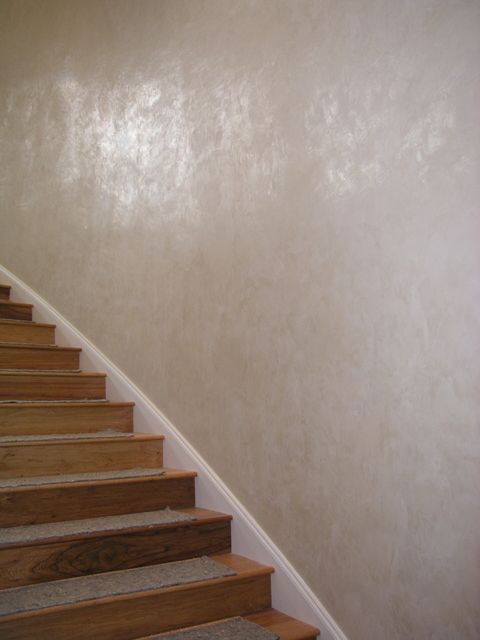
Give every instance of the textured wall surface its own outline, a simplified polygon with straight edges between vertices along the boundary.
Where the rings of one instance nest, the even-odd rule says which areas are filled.
[[[480,636],[480,437],[480,138],[480,3],[476,0],[2,0],[0,4],[1,261],[51,302],[138,384],[212,465],[298,569],[352,640],[474,640]]]

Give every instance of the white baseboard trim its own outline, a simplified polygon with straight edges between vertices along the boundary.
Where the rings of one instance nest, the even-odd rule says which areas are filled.
[[[162,433],[166,436],[165,445],[165,466],[197,470],[199,474],[196,483],[196,500],[198,506],[233,514],[232,543],[233,551],[274,567],[275,571],[272,580],[273,607],[320,628],[322,640],[348,640],[345,635],[319,600],[280,550],[206,462],[185,439],[178,430],[140,390],[102,353],[67,320],[33,290],[0,264],[0,283],[12,285],[11,299],[34,303],[34,321],[57,324],[56,337],[58,344],[82,347],[81,368],[85,370],[100,370],[107,373],[107,395],[110,400],[127,400],[135,402],[134,418],[136,430],[146,433]]]

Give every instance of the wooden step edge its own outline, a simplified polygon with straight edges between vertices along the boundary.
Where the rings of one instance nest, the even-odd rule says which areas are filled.
[[[54,345],[41,344],[19,343],[10,343],[0,342],[0,349],[15,349],[36,350],[58,352],[81,352],[83,348],[77,347],[64,346]]]
[[[42,327],[54,329],[57,328],[55,324],[44,323],[40,322],[23,320],[0,318],[0,325],[19,325],[32,327]],[[2,344],[8,344],[3,342]]]
[[[52,366],[48,366],[44,363],[39,364],[31,363],[27,366],[25,362],[20,366],[13,363],[6,364],[0,363],[0,373],[6,374],[14,374],[16,373],[25,375],[36,374],[47,374],[56,373],[61,375],[66,374],[76,374],[85,373],[77,366],[67,366],[66,364],[56,363]]]
[[[69,371],[55,371],[43,370],[39,371],[35,370],[22,371],[14,370],[0,370],[0,377],[5,376],[12,377],[46,377],[50,378],[61,377],[71,377],[71,379],[88,377],[99,378],[106,378],[107,374],[102,372],[78,371],[73,372]]]
[[[2,495],[9,494],[14,494],[39,491],[53,491],[79,487],[95,487],[99,485],[108,486],[121,485],[127,483],[140,483],[152,480],[162,482],[167,482],[173,479],[179,479],[196,478],[198,474],[194,471],[179,470],[163,467],[165,473],[161,475],[153,473],[152,475],[130,476],[122,478],[83,480],[70,482],[33,485],[27,485],[16,487],[0,487],[0,502]]]
[[[94,407],[109,407],[113,408],[128,407],[134,407],[136,403],[128,401],[124,402],[118,401],[93,400],[88,402],[84,401],[72,401],[68,402],[56,401],[25,401],[19,400],[14,403],[0,403],[0,411],[3,409],[25,409],[46,408],[50,409],[61,408]]]
[[[66,604],[15,613],[0,617],[0,629],[3,624],[10,622],[43,615],[51,612],[56,614],[75,610],[90,608],[94,603],[95,607],[114,602],[132,602],[157,594],[162,594],[184,592],[191,593],[195,591],[207,588],[213,584],[219,586],[271,575],[274,571],[273,567],[266,566],[242,556],[235,554],[228,553],[226,554],[213,555],[209,557],[235,571],[235,575],[209,579],[195,582],[147,590],[107,596]],[[99,575],[92,573],[92,578]],[[75,580],[74,577],[66,580]]]
[[[314,640],[320,636],[320,631],[318,628],[287,615],[273,608],[264,611],[244,616],[248,620],[262,626],[280,637],[280,640]]]
[[[195,516],[195,517],[199,516],[214,520],[216,519],[221,520],[228,520],[233,521],[233,515],[202,507],[193,506],[195,507],[183,507],[174,510],[176,511],[180,511],[187,514]]]
[[[55,348],[59,346],[54,343],[43,343],[17,342],[6,342],[0,340],[0,348],[8,347],[17,348],[27,347],[37,349],[44,347],[51,348]]]
[[[137,533],[159,531],[184,527],[200,527],[207,524],[218,522],[230,522],[234,519],[232,515],[197,507],[189,508],[176,508],[171,511],[186,513],[195,517],[195,520],[188,520],[161,524],[140,526],[125,528],[107,529],[99,531],[83,532],[62,535],[54,537],[40,538],[4,543],[0,543],[0,550],[16,548],[27,548],[35,546],[39,546],[52,545],[64,542],[88,539],[128,535],[132,533]],[[35,528],[39,525],[24,525],[23,526]]]
[[[274,568],[241,555],[233,553],[224,553],[222,554],[217,554],[209,556],[214,560],[226,566],[238,574],[241,573],[247,577],[261,574],[266,575],[274,574]]]
[[[92,438],[81,438],[77,439],[73,438],[62,438],[27,441],[22,440],[7,442],[0,442],[0,449],[4,448],[25,447],[44,447],[60,445],[94,445],[105,443],[119,442],[124,443],[166,440],[163,434],[145,434],[132,432],[127,436],[120,436],[115,434]]]
[[[0,299],[0,308],[3,306],[14,306],[23,308],[28,309],[33,309],[34,305],[29,303],[27,303],[19,302],[11,300]]]

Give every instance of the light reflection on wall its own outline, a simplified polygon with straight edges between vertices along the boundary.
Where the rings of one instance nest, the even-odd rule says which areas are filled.
[[[101,199],[104,190],[106,202],[115,204],[116,223],[127,225],[134,223],[134,217],[141,214],[144,207],[151,208],[160,202],[178,200],[178,193],[193,171],[192,154],[183,102],[178,96],[171,103],[162,101],[162,89],[159,83],[122,84],[105,87],[95,84],[85,87],[72,78],[63,78],[55,88],[61,95],[65,121],[65,139],[57,167],[61,180],[67,183],[88,177],[93,181]]]

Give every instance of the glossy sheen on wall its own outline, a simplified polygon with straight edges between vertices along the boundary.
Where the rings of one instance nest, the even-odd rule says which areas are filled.
[[[352,640],[474,640],[480,636],[480,473],[479,466],[480,382],[480,3],[476,0],[34,0],[0,2],[1,262],[47,298],[139,385],[199,450],[290,559]]]

